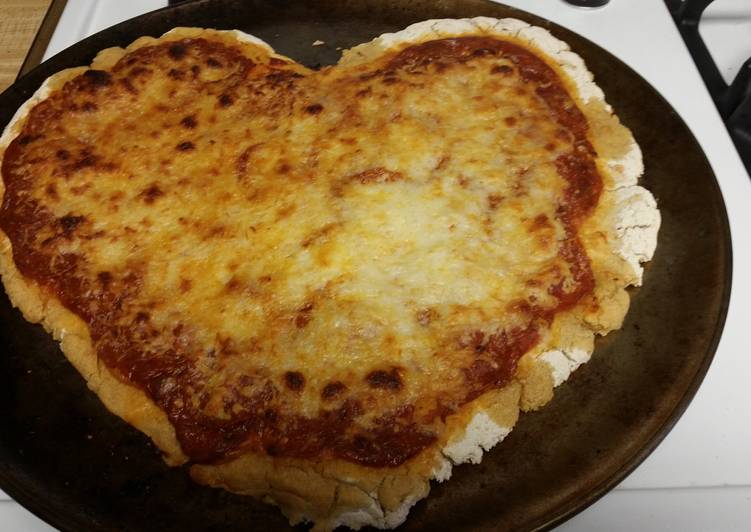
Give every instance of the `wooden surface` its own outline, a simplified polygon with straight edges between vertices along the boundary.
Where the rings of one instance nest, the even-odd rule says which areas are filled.
[[[0,0],[0,93],[14,81],[38,29],[50,4],[50,0]]]

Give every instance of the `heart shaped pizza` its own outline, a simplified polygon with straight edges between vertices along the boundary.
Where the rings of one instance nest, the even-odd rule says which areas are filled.
[[[411,505],[428,494],[431,479],[445,481],[456,463],[474,462],[510,432],[520,412],[544,406],[560,383],[592,354],[594,337],[619,328],[630,302],[625,287],[642,283],[642,266],[653,255],[660,218],[652,195],[635,183],[642,171],[640,148],[606,103],[580,58],[545,30],[511,18],[426,21],[345,51],[339,64],[314,71],[275,53],[268,45],[241,32],[178,28],[157,39],[143,37],[125,49],[102,50],[91,66],[56,73],[19,111],[1,139],[3,200],[0,212],[2,280],[10,297],[29,321],[43,323],[107,408],[151,437],[171,465],[189,463],[194,480],[277,504],[292,523],[311,520],[319,530],[370,525],[387,529],[403,522]]]

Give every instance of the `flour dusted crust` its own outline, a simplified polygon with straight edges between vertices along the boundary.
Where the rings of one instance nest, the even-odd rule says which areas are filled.
[[[313,521],[316,529],[325,530],[339,526],[392,528],[404,521],[411,506],[428,494],[431,479],[442,481],[449,479],[453,465],[481,461],[482,455],[509,434],[521,410],[534,410],[551,399],[554,387],[565,381],[592,353],[594,336],[619,328],[629,305],[625,287],[642,283],[641,263],[649,260],[654,252],[660,219],[653,196],[635,183],[643,170],[640,150],[628,131],[619,124],[580,57],[545,30],[514,19],[499,20],[481,17],[472,19],[424,21],[395,34],[388,34],[344,52],[340,66],[353,67],[415,44],[439,38],[482,35],[497,36],[523,46],[537,53],[560,74],[585,114],[593,132],[592,142],[599,155],[598,167],[605,183],[598,207],[579,230],[596,275],[596,307],[575,309],[557,316],[545,337],[521,359],[514,381],[503,389],[487,392],[447,418],[446,429],[437,442],[399,467],[366,467],[341,460],[317,461],[243,454],[222,463],[192,465],[191,474],[198,482],[250,495],[279,506],[291,522]],[[172,466],[188,460],[166,415],[139,389],[124,382],[98,361],[85,323],[16,269],[9,239],[2,234],[0,266],[7,293],[29,321],[42,323],[61,343],[62,350],[109,409],[152,438]],[[270,55],[286,61],[263,42],[239,32],[223,32],[180,27],[157,39],[141,38],[125,49],[108,49],[98,55],[91,67],[107,70],[127,53],[156,43],[189,37],[241,43],[249,55]],[[86,68],[57,73],[19,110],[0,140],[0,155],[21,130],[31,108]]]

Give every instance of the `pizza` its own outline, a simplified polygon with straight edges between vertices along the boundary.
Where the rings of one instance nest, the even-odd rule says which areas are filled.
[[[630,302],[626,287],[642,283],[642,263],[653,257],[660,218],[653,196],[636,182],[643,170],[640,148],[612,110],[579,56],[545,30],[514,19],[428,20],[345,51],[337,65],[314,71],[278,54],[257,38],[235,31],[182,28],[99,53],[91,65],[54,74],[18,112],[0,140],[3,188],[0,266],[5,290],[27,320],[43,324],[106,407],[154,440],[169,465],[188,464],[195,481],[275,503],[292,523],[309,521],[319,530],[370,525],[389,529],[404,521],[411,506],[428,494],[431,480],[446,481],[457,463],[476,462],[511,431],[520,412],[541,408],[570,373],[591,357],[594,337],[619,329]]]

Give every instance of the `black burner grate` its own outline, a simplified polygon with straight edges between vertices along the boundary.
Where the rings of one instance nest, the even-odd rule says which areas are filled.
[[[747,59],[730,86],[724,80],[717,66],[699,32],[699,22],[704,11],[714,0],[665,0],[674,20],[723,119],[748,172],[751,176],[751,58]]]

